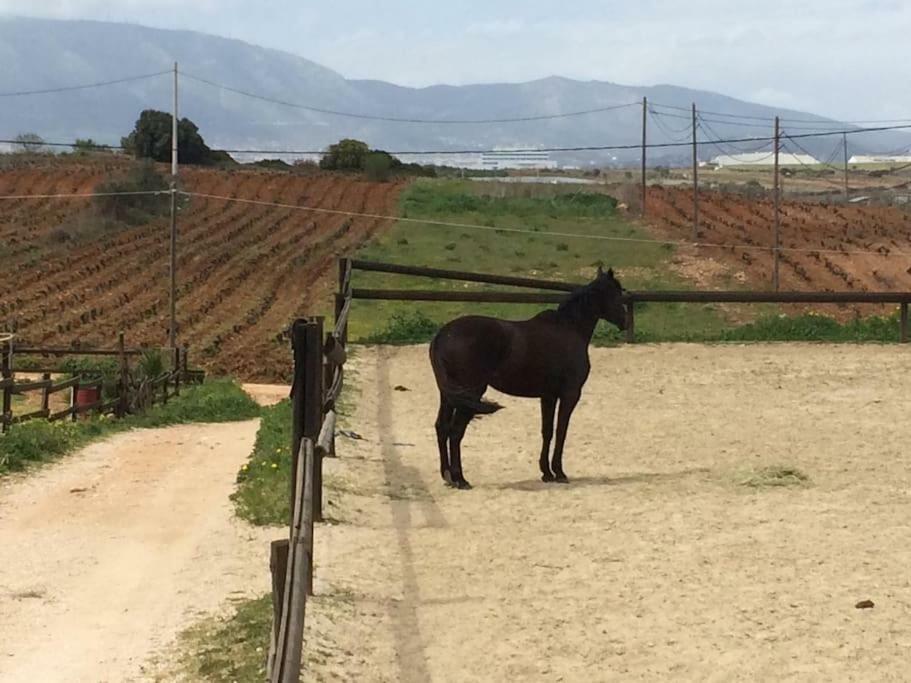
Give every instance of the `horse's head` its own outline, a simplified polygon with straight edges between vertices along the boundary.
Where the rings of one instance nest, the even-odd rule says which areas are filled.
[[[597,276],[591,286],[599,317],[613,324],[621,330],[625,330],[626,322],[625,308],[623,304],[623,287],[614,275],[612,268],[605,273],[599,265]]]

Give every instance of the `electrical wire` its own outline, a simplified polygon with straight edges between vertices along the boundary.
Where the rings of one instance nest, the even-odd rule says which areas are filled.
[[[665,136],[668,139],[673,142],[681,142],[685,140],[691,140],[692,130],[692,125],[688,126],[682,129],[677,130],[664,123],[655,112],[650,110],[650,115],[652,120],[658,128]]]
[[[556,114],[522,116],[518,117],[475,119],[428,119],[397,117],[365,114],[323,108],[282,100],[235,88],[187,73],[181,72],[183,76],[189,79],[218,89],[274,104],[328,115],[359,119],[399,123],[428,124],[492,124],[526,122],[550,120],[583,116],[638,106],[639,102],[634,102]]]
[[[398,156],[459,155],[492,154],[497,153],[502,154],[528,152],[551,152],[610,151],[639,150],[643,147],[640,142],[630,144],[600,145],[587,145],[560,147],[464,149],[414,150],[384,150],[390,154]],[[842,135],[851,135],[878,132],[911,129],[911,124],[819,132],[801,133],[789,136],[793,139],[804,139]],[[236,154],[314,155],[324,155],[327,150],[247,149],[217,148],[212,151]],[[747,143],[769,143],[776,139],[772,136],[756,136],[724,139],[715,134],[716,139],[707,141],[712,144],[723,143],[733,145]],[[691,142],[647,143],[645,149],[664,149],[692,146]],[[37,147],[76,147],[75,143],[53,142],[46,142],[25,143],[33,144]],[[99,144],[95,147],[105,149],[124,149],[120,146]],[[700,126],[704,131],[711,130],[707,120],[700,119]],[[0,143],[19,144],[24,143],[13,139],[0,139]],[[742,149],[740,153],[751,153]]]
[[[567,238],[588,239],[600,241],[651,244],[687,247],[699,247],[725,249],[734,249],[775,252],[775,247],[771,246],[693,242],[574,233],[559,231],[534,231],[517,228],[475,225],[475,224],[395,216],[298,205],[194,192],[179,191],[178,194],[185,196],[293,210],[376,220],[383,220],[490,232],[526,234],[532,236],[549,236]],[[843,251],[838,249],[815,248],[779,247],[780,252],[852,254],[863,254],[885,256],[911,256],[911,252],[897,252],[891,251],[888,255],[878,251],[866,250]]]
[[[60,93],[95,88],[148,79],[157,77],[168,74],[172,74],[174,71],[162,71],[155,73],[133,76],[107,81],[71,86],[66,86],[26,91],[6,92],[0,93],[0,97],[16,97]]]
[[[147,191],[96,192],[84,193],[31,194],[9,195],[0,195],[0,200],[17,200],[40,199],[63,199],[86,198],[127,196],[138,196],[169,195],[171,190],[150,190]]]
[[[32,141],[28,140],[6,139],[0,139],[0,144],[8,144],[39,148],[44,147],[65,147],[70,148],[79,146],[74,142],[70,143],[60,142],[52,142],[41,140]],[[92,142],[90,147],[95,149],[116,150],[123,150],[124,148],[119,145],[110,145]]]

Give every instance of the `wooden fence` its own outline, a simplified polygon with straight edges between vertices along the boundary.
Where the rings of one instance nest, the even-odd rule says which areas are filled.
[[[289,538],[272,542],[270,553],[270,567],[272,576],[273,622],[267,669],[269,680],[275,683],[296,683],[301,675],[303,656],[303,638],[307,596],[313,594],[313,544],[314,523],[322,521],[322,480],[323,458],[335,453],[334,435],[337,418],[335,404],[343,388],[348,318],[351,306],[350,263],[343,261],[340,271],[334,330],[323,338],[323,317],[299,319],[291,326],[291,339],[294,359],[294,370],[292,392],[292,475],[290,487],[290,511]]]
[[[352,288],[350,294],[351,299],[376,300],[457,302],[560,304],[571,291],[583,284],[527,278],[399,265],[360,260],[343,260],[345,269],[389,273],[413,276],[547,290],[555,292],[459,291],[401,289],[374,289]],[[898,342],[906,343],[909,339],[909,323],[908,308],[911,301],[911,292],[819,292],[769,291],[627,291],[624,296],[626,311],[626,342],[635,342],[635,306],[640,303],[798,303],[821,304],[897,304],[900,308],[900,318],[897,333]]]
[[[168,402],[173,396],[179,396],[182,383],[199,383],[204,377],[204,372],[188,370],[188,351],[186,347],[174,350],[170,370],[140,383],[131,382],[130,359],[140,356],[149,349],[126,349],[123,332],[118,337],[118,346],[113,350],[16,347],[11,334],[0,340],[0,395],[3,399],[0,414],[0,432],[5,432],[9,426],[35,419],[54,421],[65,419],[77,420],[80,415],[90,414],[124,416],[138,400],[145,406]],[[103,379],[90,373],[80,374],[61,380],[51,379],[54,374],[71,374],[66,368],[54,364],[54,359],[66,357],[102,357],[117,358],[119,366],[119,374],[114,397],[103,400]],[[40,409],[18,414],[13,413],[13,397],[41,391]],[[42,379],[22,381],[16,379],[16,358],[26,357],[44,359],[39,368],[32,363],[18,371],[25,374],[42,374]],[[66,408],[51,412],[51,397],[65,391],[69,392],[69,404]],[[78,401],[80,392],[93,392],[98,398],[88,403]]]
[[[353,300],[448,301],[558,304],[581,284],[392,264],[342,258],[339,262],[338,290],[335,296],[335,327],[324,339],[322,317],[299,319],[292,324],[290,334],[294,360],[292,395],[292,475],[289,494],[290,505],[289,538],[274,541],[269,552],[272,577],[273,623],[267,670],[271,683],[298,682],[302,671],[304,626],[307,596],[313,594],[313,572],[314,524],[322,520],[322,459],[335,453],[334,435],[337,418],[335,404],[343,388],[349,318]],[[627,314],[626,340],[634,341],[635,305],[642,302],[741,303],[896,303],[901,307],[900,341],[908,341],[908,309],[911,293],[871,292],[840,292],[630,291],[623,296]],[[546,290],[535,292],[494,291],[388,290],[352,288],[352,277],[356,270]]]

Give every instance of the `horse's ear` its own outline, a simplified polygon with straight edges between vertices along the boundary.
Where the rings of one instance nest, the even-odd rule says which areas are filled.
[[[608,277],[612,278],[613,279],[614,277],[614,273],[612,268],[610,268],[607,273]]]
[[[599,277],[600,278],[603,274],[602,264],[601,266],[600,262],[597,267],[597,277]]]

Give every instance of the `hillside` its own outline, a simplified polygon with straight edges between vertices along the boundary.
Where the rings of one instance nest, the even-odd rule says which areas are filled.
[[[282,106],[224,91],[188,78],[192,75],[253,93],[318,108],[391,117],[454,120],[550,115],[637,102],[644,96],[659,104],[688,108],[693,100],[705,111],[748,117],[786,116],[807,121],[799,126],[832,125],[828,119],[803,112],[781,111],[717,94],[666,85],[646,87],[552,77],[529,82],[410,88],[377,81],[353,80],[298,56],[210,35],[99,22],[27,19],[0,17],[0,49],[5,65],[0,72],[0,93],[91,83],[170,69],[176,60],[186,75],[181,81],[181,112],[199,124],[209,143],[225,148],[240,148],[318,150],[345,136],[357,137],[384,149],[477,149],[500,145],[578,146],[624,144],[640,139],[641,113],[637,106],[561,119],[504,124],[432,125],[360,120]],[[171,84],[168,75],[96,89],[4,99],[0,138],[9,138],[28,130],[63,142],[86,136],[108,143],[117,143],[144,107],[170,108]],[[911,138],[901,133],[882,133],[851,137],[851,153],[907,146]],[[682,114],[666,108],[664,124],[650,123],[650,141],[660,143],[678,139],[687,122],[669,117]],[[711,123],[712,133],[726,138],[769,134],[763,127],[746,127],[742,124]],[[805,140],[805,147],[827,158],[838,139]],[[649,157],[654,164],[686,160],[688,153],[656,150]],[[610,160],[606,155],[564,154],[561,161]],[[636,151],[617,152],[619,160],[631,162],[639,158]],[[706,157],[719,152],[706,146]]]
[[[229,373],[247,380],[284,380],[289,367],[288,343],[278,336],[297,315],[319,313],[328,295],[337,256],[351,251],[386,227],[382,221],[207,199],[193,198],[181,207],[179,219],[179,338],[191,347],[191,360],[216,373]],[[135,227],[99,228],[99,217],[89,200],[11,200],[0,203],[0,240],[8,246],[0,260],[4,275],[0,280],[0,330],[16,325],[22,342],[54,346],[75,344],[112,347],[120,330],[126,330],[128,344],[165,345],[168,325],[168,222],[165,215]],[[224,172],[190,169],[184,171],[183,188],[192,192],[390,215],[395,213],[400,183],[368,183],[356,177],[325,174],[305,176],[254,171]],[[89,192],[108,177],[122,175],[128,166],[121,161],[99,163],[63,161],[0,172],[0,195]]]

